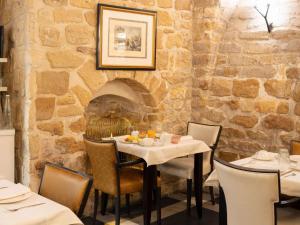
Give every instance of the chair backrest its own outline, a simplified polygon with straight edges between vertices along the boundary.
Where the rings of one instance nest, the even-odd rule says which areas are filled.
[[[80,217],[82,216],[88,197],[93,181],[91,177],[69,169],[56,165],[49,163],[48,162],[45,166],[41,182],[39,189],[39,194],[54,201],[63,205],[69,208],[74,212]]]
[[[190,135],[195,139],[204,141],[207,145],[211,147],[213,150],[216,149],[220,136],[222,128],[222,126],[218,125],[212,125],[189,122],[188,125],[188,135]]]
[[[256,170],[233,165],[219,159],[215,158],[214,165],[216,169],[221,188],[223,189],[226,201],[227,213],[227,225],[272,225],[276,224],[276,211],[275,204],[280,201],[280,188],[279,171],[265,170]]]
[[[300,141],[294,140],[292,140],[291,143],[290,150],[290,154],[295,155],[300,155]]]
[[[118,173],[117,166],[119,162],[118,155],[115,141],[102,141],[98,142],[89,140],[84,135],[84,141],[89,158],[91,163],[94,181],[94,187],[99,190],[105,193],[113,195],[117,194],[119,185],[118,183]]]

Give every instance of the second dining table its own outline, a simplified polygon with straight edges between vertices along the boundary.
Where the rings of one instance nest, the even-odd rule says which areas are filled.
[[[211,151],[210,147],[204,142],[200,140],[195,140],[188,136],[184,136],[179,143],[175,144],[170,143],[162,146],[153,146],[149,147],[143,146],[136,144],[130,144],[122,142],[122,138],[116,138],[118,149],[121,152],[129,154],[143,159],[146,165],[144,170],[143,196],[144,218],[144,225],[150,225],[151,221],[152,201],[152,191],[154,187],[157,174],[157,165],[162,164],[170,160],[175,158],[182,157],[190,155],[194,155],[194,183],[197,212],[200,219],[202,216],[202,182],[203,160],[203,153]]]

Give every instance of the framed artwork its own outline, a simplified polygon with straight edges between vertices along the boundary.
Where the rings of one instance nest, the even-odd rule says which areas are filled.
[[[120,69],[143,70],[156,70],[156,40],[157,18],[157,12],[152,11],[115,6],[103,4],[98,4],[97,13],[98,22],[97,25],[97,49],[96,53],[97,69]]]

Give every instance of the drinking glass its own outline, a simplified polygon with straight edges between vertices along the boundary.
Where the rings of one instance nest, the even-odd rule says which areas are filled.
[[[281,171],[285,171],[285,170],[289,169],[290,161],[290,157],[288,149],[280,149],[279,152],[279,166]]]

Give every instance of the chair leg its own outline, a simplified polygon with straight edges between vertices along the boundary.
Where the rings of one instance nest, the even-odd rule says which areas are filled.
[[[116,196],[115,199],[115,225],[120,225],[120,196]]]
[[[210,186],[209,189],[210,195],[211,197],[211,201],[214,206],[215,204],[214,191],[212,186]]]
[[[192,190],[192,179],[187,179],[187,212],[189,216],[191,213],[191,206]]]
[[[108,194],[107,194],[103,192],[101,194],[101,214],[104,215],[106,214],[107,205],[108,201]]]
[[[130,216],[130,210],[131,212],[130,207],[130,194],[126,194],[126,202],[127,214],[129,218]]]
[[[155,200],[156,198],[157,217],[157,225],[161,225],[161,188],[159,187],[157,187],[155,191],[156,193]]]
[[[95,189],[94,194],[94,210],[93,221],[93,225],[97,224],[96,223],[96,220],[98,205],[99,191],[100,190]]]

